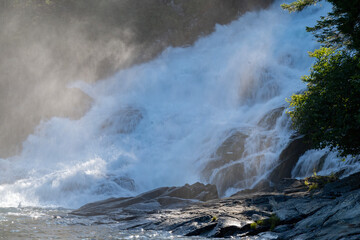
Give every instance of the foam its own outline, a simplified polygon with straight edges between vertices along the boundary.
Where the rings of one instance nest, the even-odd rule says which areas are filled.
[[[69,86],[79,88],[93,98],[92,108],[79,120],[54,118],[39,125],[36,130],[23,144],[23,152],[17,156],[0,160],[0,205],[4,207],[18,206],[21,201],[22,206],[58,206],[74,208],[91,201],[99,200],[112,196],[129,196],[161,186],[179,185],[201,181],[201,169],[231,129],[248,129],[252,140],[247,142],[248,158],[238,160],[253,164],[251,156],[264,155],[262,159],[254,164],[260,165],[259,172],[246,184],[250,186],[263,177],[274,163],[280,151],[284,148],[292,133],[287,115],[283,114],[275,129],[269,132],[257,126],[258,121],[270,110],[287,105],[285,100],[293,93],[303,90],[305,86],[300,80],[301,75],[307,74],[312,62],[306,52],[318,47],[312,36],[305,31],[305,26],[312,26],[320,15],[325,15],[327,8],[316,7],[297,14],[290,14],[280,9],[278,2],[269,9],[256,12],[249,12],[229,25],[216,27],[216,31],[211,35],[200,39],[192,46],[184,48],[169,48],[154,60],[119,72],[111,77],[91,85],[79,82]],[[260,149],[258,136],[267,132],[274,139],[271,146]]]

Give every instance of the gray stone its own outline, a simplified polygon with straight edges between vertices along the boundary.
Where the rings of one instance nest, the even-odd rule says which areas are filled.
[[[175,208],[182,207],[194,203],[194,201],[206,201],[214,199],[218,199],[217,191],[215,186],[210,184],[206,185],[200,183],[196,183],[192,185],[185,184],[187,185],[180,187],[163,187],[141,194],[135,197],[123,198],[113,198],[93,203],[87,204],[77,210],[73,211],[73,214],[86,216],[105,215],[110,213],[118,209],[125,211],[131,212],[132,214],[140,212],[149,212],[165,208]]]
[[[360,187],[359,180],[360,172],[346,178],[327,184],[324,188],[310,193],[302,180],[284,179],[272,189],[264,192],[248,191],[242,191],[229,198],[220,199],[203,197],[202,192],[211,192],[215,186],[201,184],[187,185],[182,187],[160,188],[132,198],[109,199],[104,201],[88,204],[72,213],[74,214],[88,216],[99,215],[94,224],[105,224],[115,221],[120,223],[119,229],[143,229],[165,231],[170,231],[174,234],[188,236],[219,237],[250,237],[255,235],[259,238],[288,239],[292,240],[299,239],[303,240],[310,239],[360,239]],[[255,227],[250,225],[260,220]]]

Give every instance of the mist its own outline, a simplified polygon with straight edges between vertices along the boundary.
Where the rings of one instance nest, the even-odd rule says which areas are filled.
[[[134,0],[124,0],[120,1],[110,0],[101,1],[93,0],[3,0],[0,5],[0,138],[0,157],[7,157],[21,152],[21,144],[41,121],[45,121],[54,116],[76,119],[84,115],[91,105],[92,101],[87,95],[76,89],[67,87],[73,82],[80,81],[91,83],[108,77],[121,69],[152,59],[169,46],[189,46],[199,37],[211,33],[217,23],[226,24],[248,10],[267,6],[273,1],[233,1],[207,0],[195,1],[155,0],[146,1]]]

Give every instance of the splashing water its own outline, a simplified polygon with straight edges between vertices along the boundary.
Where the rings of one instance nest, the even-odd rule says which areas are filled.
[[[281,10],[277,1],[272,8],[258,12],[249,12],[228,26],[217,26],[215,33],[196,42],[194,46],[183,48],[169,48],[153,61],[118,72],[115,76],[91,85],[78,82],[69,87],[79,88],[93,98],[93,105],[89,112],[79,120],[54,118],[39,125],[35,132],[23,144],[23,150],[20,155],[7,159],[0,159],[0,206],[13,207],[20,203],[24,206],[60,206],[73,208],[89,202],[113,196],[128,196],[157,187],[205,181],[217,184],[223,194],[229,194],[236,189],[252,186],[263,178],[274,165],[281,151],[286,145],[293,132],[289,128],[289,120],[284,111],[287,97],[305,88],[299,77],[307,73],[312,61],[307,55],[307,51],[317,47],[316,43],[305,30],[305,26],[311,26],[319,16],[326,14],[326,7],[315,7],[300,13],[291,15]],[[224,141],[235,134],[243,144],[243,149],[238,154],[225,150],[231,159],[207,169],[217,156]],[[225,180],[230,173],[223,169],[233,169],[231,180]],[[298,176],[309,174],[298,169]]]

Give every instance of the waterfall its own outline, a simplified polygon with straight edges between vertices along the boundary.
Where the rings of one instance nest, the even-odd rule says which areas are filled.
[[[278,1],[270,9],[253,12],[249,12],[230,24],[216,27],[215,33],[200,39],[192,46],[181,48],[168,48],[154,60],[121,71],[109,78],[90,85],[80,81],[68,86],[80,89],[93,99],[92,108],[80,119],[55,118],[42,122],[23,144],[23,151],[19,155],[6,159],[0,159],[0,203],[2,207],[23,206],[57,206],[74,208],[88,202],[115,196],[129,196],[161,186],[180,185],[200,181],[216,184],[222,195],[226,196],[240,189],[251,187],[266,177],[276,164],[282,151],[287,145],[294,132],[290,127],[290,121],[286,113],[287,104],[285,99],[306,88],[299,78],[308,72],[313,60],[306,53],[318,47],[311,34],[305,32],[305,26],[312,26],[319,17],[326,14],[328,7],[317,6],[292,15],[280,9]],[[323,156],[319,151],[309,150],[300,160],[293,172],[293,177],[302,177],[312,173],[312,169],[305,169],[316,155],[318,160]],[[340,161],[332,154],[327,154],[322,164],[324,170],[337,167],[327,163],[339,161],[343,165],[349,163]]]

